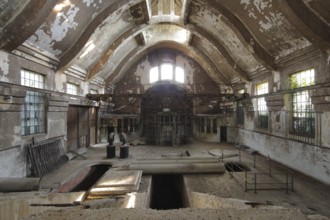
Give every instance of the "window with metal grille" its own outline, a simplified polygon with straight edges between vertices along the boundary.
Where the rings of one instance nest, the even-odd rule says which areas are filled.
[[[257,98],[257,127],[261,128],[268,129],[268,111],[265,99],[265,97],[261,97]],[[257,84],[256,89],[256,95],[262,95],[268,93],[268,82],[264,82],[266,83]]]
[[[78,85],[76,85],[71,83],[67,83],[66,86],[66,92],[69,94],[74,95],[78,95]]]
[[[21,113],[21,135],[28,135],[45,132],[46,116],[45,97],[44,93],[33,91],[27,91],[23,108],[23,110]],[[21,85],[42,89],[44,89],[45,85],[45,77],[40,74],[26,70],[21,70]]]
[[[315,137],[315,113],[313,105],[311,101],[308,90],[304,90],[302,91],[298,91],[293,93],[292,102],[292,121],[291,126],[290,133],[296,135],[310,137]],[[292,89],[299,88],[307,86],[310,86],[314,84],[314,69],[309,69],[292,75],[290,78],[290,86]]]

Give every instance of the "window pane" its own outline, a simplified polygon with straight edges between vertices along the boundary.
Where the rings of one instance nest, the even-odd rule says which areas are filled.
[[[290,85],[292,89],[302,87],[314,85],[315,82],[314,79],[315,76],[314,69],[308,69],[292,75],[290,78]]]
[[[311,101],[308,90],[298,91],[293,94],[292,105],[293,109],[291,121],[291,126],[290,133],[297,136],[301,136],[305,137],[314,138],[315,136],[315,114],[313,105]],[[290,85],[292,89],[313,85],[314,83],[314,69],[310,69],[294,74],[290,78]]]
[[[175,79],[177,82],[184,83],[184,70],[180,67],[176,67],[175,74]]]
[[[78,95],[78,86],[74,84],[68,83],[67,84],[67,93],[73,95]]]
[[[260,95],[268,93],[268,82],[263,83],[259,84],[258,84],[256,88],[257,88],[256,95]]]
[[[161,80],[172,80],[173,78],[173,66],[170,64],[162,64],[161,67]]]
[[[268,127],[268,113],[267,104],[265,100],[265,97],[261,97],[257,99],[257,125],[259,128],[263,128],[267,129]],[[263,83],[259,84],[256,87],[256,94],[259,95],[265,94],[268,93],[268,82]]]
[[[24,135],[29,135],[31,134],[45,132],[45,102],[44,95],[38,92],[34,92],[28,91],[26,97],[25,96],[25,101],[21,115],[21,134]]]
[[[21,70],[21,85],[28,86],[30,87],[43,89],[45,86],[45,82],[44,78],[46,78],[41,74],[26,70]]]
[[[150,71],[149,75],[150,79],[150,83],[152,83],[158,81],[159,77],[159,71],[158,66],[151,68]]]

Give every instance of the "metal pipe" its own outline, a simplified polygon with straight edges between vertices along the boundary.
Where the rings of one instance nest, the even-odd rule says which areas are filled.
[[[255,178],[253,179],[255,180],[254,182],[255,188],[254,186],[255,192],[256,194],[257,192],[257,173],[254,173]]]
[[[271,173],[272,165],[270,157],[268,155],[269,163],[269,175],[271,178],[272,174]]]
[[[289,193],[289,184],[288,177],[288,173],[286,173],[286,193]]]

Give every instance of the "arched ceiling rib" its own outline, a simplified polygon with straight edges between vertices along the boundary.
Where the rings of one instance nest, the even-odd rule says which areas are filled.
[[[326,46],[329,47],[330,43],[330,1],[305,1],[305,2],[298,0],[283,0],[274,2],[274,4],[278,4],[281,8],[283,12],[293,25],[311,42],[322,47]],[[319,17],[312,12],[312,10],[317,10]]]
[[[147,10],[144,1],[140,2],[135,5],[131,6],[132,3],[126,4],[133,1],[125,0],[121,1],[116,1],[115,3],[111,4],[103,10],[92,20],[88,26],[84,31],[77,42],[75,42],[75,45],[62,56],[60,60],[59,68],[66,66],[81,50],[84,46],[90,37],[96,30],[100,24],[107,25],[107,22],[112,23],[115,21],[119,21],[115,24],[118,25],[117,29],[110,30],[113,32],[120,30],[120,26],[125,27],[128,23],[120,23],[120,17],[127,16],[127,17],[132,16],[144,15],[146,14],[138,10]],[[148,18],[144,17],[140,18],[139,17],[134,20],[143,23],[147,22]],[[125,14],[114,13],[121,9]],[[132,25],[138,25],[140,24],[132,23]],[[103,21],[108,20],[105,22]],[[106,34],[106,32],[103,33]]]
[[[128,54],[116,68],[112,73],[107,79],[106,83],[108,84],[112,83],[116,83],[126,71],[139,60],[154,50],[159,49],[169,48],[180,51],[200,64],[205,71],[213,80],[219,84],[230,84],[230,79],[221,74],[215,71],[217,69],[215,65],[211,61],[208,56],[205,55],[203,51],[175,42],[170,42],[158,42],[157,44],[150,47],[143,47],[140,51],[135,50]]]
[[[126,44],[127,43],[123,40],[132,37],[137,35],[136,31],[140,31],[144,33],[145,40],[147,43],[152,45],[157,43],[157,41],[162,41],[173,38],[175,40],[180,41],[180,39],[175,39],[176,33],[180,33],[188,31],[182,27],[166,23],[166,24],[153,25],[151,28],[141,24],[141,29],[135,27],[129,30],[115,40],[111,45],[91,68],[87,77],[89,79],[97,74],[106,65],[117,48],[122,44]],[[209,35],[206,31],[199,27],[189,26],[184,26],[193,34],[204,40],[209,47],[205,48],[202,44],[190,44],[190,46],[198,48],[203,50],[206,56],[208,56],[210,61],[221,64],[222,65],[216,65],[218,70],[225,75],[236,75],[244,81],[248,81],[248,77],[246,72],[238,65],[230,55],[228,51],[214,37]],[[175,30],[172,32],[168,32],[169,36],[166,35],[166,33],[157,33],[156,28],[162,29],[159,31],[170,30]],[[146,33],[150,30],[148,29],[152,29],[152,33],[156,33],[156,37],[148,36]],[[179,43],[188,44],[187,39],[186,39]],[[212,53],[212,50],[218,50],[218,53]],[[146,28],[142,28],[143,25]],[[221,71],[222,67],[224,69]],[[157,39],[150,39],[155,38]]]
[[[192,8],[191,10],[196,10],[192,13],[196,14],[199,13],[201,7],[208,7],[211,13],[213,9],[213,16],[217,16],[219,21],[223,20],[223,24],[230,26],[230,29],[235,33],[245,46],[249,48],[249,51],[253,57],[266,67],[270,69],[275,69],[274,59],[263,47],[255,38],[250,31],[246,26],[239,18],[239,17],[225,7],[223,6],[234,2],[236,1],[225,1],[221,3],[218,1],[209,1],[202,2],[204,1],[193,1]],[[189,21],[194,23],[193,27],[194,26],[199,26],[204,23],[194,21],[192,17]],[[193,14],[190,12],[190,16]],[[224,28],[222,31],[226,31]],[[209,32],[212,33],[211,29]],[[217,30],[217,28],[214,29]]]
[[[58,69],[64,70],[72,66],[76,66],[88,72],[87,81],[97,76],[101,76],[107,81],[119,78],[142,56],[147,54],[151,48],[167,47],[172,48],[177,47],[201,65],[217,83],[227,83],[238,77],[241,81],[247,81],[256,76],[260,70],[269,72],[278,68],[280,61],[296,52],[306,53],[316,49],[327,50],[330,46],[330,1],[320,0],[252,0],[230,1],[224,0],[84,0],[36,1],[0,0],[1,35],[0,42],[0,49],[10,51],[16,48],[25,40],[31,45],[54,55],[59,59]],[[181,29],[190,37],[180,44],[173,42],[172,34],[178,34]]]
[[[10,7],[6,7],[5,3],[0,4],[1,13],[0,14],[0,48],[1,48],[7,51],[12,51],[20,45],[39,28],[55,6],[57,2],[56,0],[52,1],[47,0],[33,1],[9,0],[11,1],[7,1],[12,5]]]

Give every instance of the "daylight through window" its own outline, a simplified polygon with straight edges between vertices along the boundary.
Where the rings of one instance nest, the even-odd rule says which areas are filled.
[[[293,93],[292,102],[292,118],[291,129],[290,133],[292,134],[311,137],[315,137],[315,114],[313,105],[308,90],[304,90],[302,91],[298,91]],[[307,86],[310,86],[314,84],[314,69],[310,69],[292,75],[290,78],[290,86],[292,89],[299,88]]]
[[[174,68],[172,64],[168,63],[163,63],[160,67],[156,66],[150,69],[149,76],[149,82],[152,83],[156,82],[160,80],[168,80],[172,81],[173,80],[176,82],[180,83],[184,83],[185,74],[184,73],[184,69],[180,67],[176,67]]]
[[[66,90],[68,94],[74,95],[78,95],[78,86],[74,84],[70,83],[67,83],[67,87]]]
[[[268,112],[267,105],[265,99],[265,97],[259,97],[257,100],[257,126],[260,128],[268,129]],[[268,82],[266,82],[264,83],[258,84],[256,87],[256,95],[262,95],[268,93]]]
[[[45,132],[46,115],[45,98],[45,94],[40,92],[32,91],[27,91],[24,103],[23,110],[21,113],[21,135],[28,135],[32,134]],[[33,72],[26,70],[21,70],[21,84],[25,86],[42,89],[45,87],[45,77],[38,73]]]

